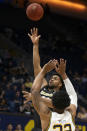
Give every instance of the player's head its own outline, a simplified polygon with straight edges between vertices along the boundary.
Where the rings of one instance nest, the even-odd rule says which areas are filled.
[[[52,98],[52,102],[54,109],[58,110],[62,111],[60,110],[64,111],[66,107],[68,107],[70,104],[70,100],[69,96],[66,91],[58,91],[54,93]]]
[[[56,73],[53,75],[52,76],[49,81],[49,85],[51,87],[49,88],[54,87],[61,90],[65,90],[65,86],[62,78],[60,74]]]

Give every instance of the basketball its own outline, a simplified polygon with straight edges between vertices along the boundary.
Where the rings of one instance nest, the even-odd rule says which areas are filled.
[[[40,4],[36,3],[33,3],[29,5],[28,6],[26,10],[26,13],[28,18],[34,21],[38,21],[39,20],[43,17],[44,13],[44,9],[43,8]]]

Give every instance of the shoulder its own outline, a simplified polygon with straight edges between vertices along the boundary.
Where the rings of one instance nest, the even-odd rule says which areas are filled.
[[[71,112],[67,110],[64,111],[66,112],[64,112],[66,116],[71,116]]]
[[[73,117],[72,113],[68,112],[70,111],[65,111],[65,114],[66,118],[70,120],[75,123],[74,121],[75,121],[74,117]]]
[[[70,105],[67,109],[67,111],[69,111],[73,117],[74,119],[76,115],[76,110],[77,110],[76,106],[72,104],[70,104]]]

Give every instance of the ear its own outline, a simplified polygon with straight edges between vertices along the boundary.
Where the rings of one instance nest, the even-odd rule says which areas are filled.
[[[61,81],[58,85],[59,89],[62,88],[62,84]]]

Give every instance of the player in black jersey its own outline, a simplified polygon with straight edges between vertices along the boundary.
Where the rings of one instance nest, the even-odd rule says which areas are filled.
[[[46,97],[50,98],[52,97],[54,92],[57,91],[62,90],[66,90],[69,95],[71,99],[71,103],[70,108],[71,110],[71,107],[75,116],[76,111],[75,113],[75,109],[77,108],[77,96],[70,81],[67,76],[65,71],[66,69],[66,61],[64,59],[60,59],[59,63],[58,61],[57,63],[57,67],[56,65],[55,69],[57,73],[53,75],[52,76],[49,81],[49,82],[48,84],[45,78],[43,79],[42,88],[40,92],[41,96],[45,98],[48,98]],[[28,35],[30,38],[33,44],[33,59],[34,73],[35,78],[41,70],[40,62],[39,49],[39,40],[41,36],[39,35],[38,34],[38,30],[37,28],[33,28],[32,30],[31,28],[31,34],[28,34]],[[24,97],[26,98],[26,102],[25,100],[26,103],[30,98],[31,100],[31,94],[28,94],[28,92],[24,92]],[[49,102],[47,102],[48,104],[48,106],[50,106]],[[72,93],[74,94],[76,95],[72,95]],[[71,93],[70,91],[71,89]]]
[[[41,95],[48,97],[47,96],[49,97],[49,91],[51,95],[51,90],[53,94],[54,89],[55,91],[56,91],[60,89],[61,87],[65,88],[64,85],[64,84],[62,77],[65,77],[63,78],[65,79],[67,77],[66,74],[62,74],[64,75],[61,77],[57,72],[53,77],[52,76],[49,82],[50,83],[47,83],[46,79],[44,78],[42,86]],[[33,44],[33,59],[34,73],[35,78],[37,75],[41,70],[40,62],[39,49],[39,40],[41,36],[39,35],[38,34],[38,29],[37,28],[33,28],[32,30],[31,28],[31,34],[28,34]],[[63,63],[63,66],[66,66],[66,62],[66,61],[63,60],[64,63],[65,61],[64,65]],[[48,84],[49,84],[50,89],[48,88],[47,87]],[[56,72],[58,70],[56,66]],[[54,88],[53,90],[52,88],[53,86]],[[45,91],[44,89],[45,87]]]

